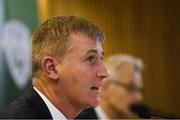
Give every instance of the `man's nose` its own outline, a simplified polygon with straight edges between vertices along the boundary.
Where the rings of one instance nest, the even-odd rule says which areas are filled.
[[[97,72],[97,77],[101,78],[104,79],[102,78],[107,78],[109,75],[109,73],[107,69],[104,64],[105,63],[101,63],[101,64]]]

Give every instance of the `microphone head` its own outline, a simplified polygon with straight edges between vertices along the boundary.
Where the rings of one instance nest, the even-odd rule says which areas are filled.
[[[142,104],[131,104],[130,106],[130,110],[134,113],[136,113],[139,117],[143,118],[148,119],[152,117],[155,117],[167,119],[175,119],[179,118],[173,115],[162,112],[151,108],[146,106]]]
[[[151,118],[151,111],[147,106],[139,104],[131,104],[130,106],[130,110],[134,113],[136,113],[139,117],[147,119]]]

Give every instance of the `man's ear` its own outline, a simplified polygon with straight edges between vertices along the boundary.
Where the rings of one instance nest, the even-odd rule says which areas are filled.
[[[50,56],[47,56],[43,58],[41,64],[43,73],[47,75],[46,76],[52,80],[56,80],[59,79],[59,75],[56,69],[56,67],[58,63],[58,62],[55,58]]]

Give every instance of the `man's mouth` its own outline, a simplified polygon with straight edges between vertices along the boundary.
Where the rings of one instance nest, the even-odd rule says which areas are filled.
[[[91,87],[92,90],[99,90],[101,88],[97,87]]]

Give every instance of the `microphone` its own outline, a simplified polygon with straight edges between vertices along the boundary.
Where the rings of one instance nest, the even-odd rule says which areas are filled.
[[[145,105],[139,104],[134,104],[130,105],[130,107],[131,111],[137,114],[140,118],[149,119],[152,117],[155,117],[167,119],[176,119],[178,118],[172,115],[168,114],[167,114],[157,110],[151,108]]]

